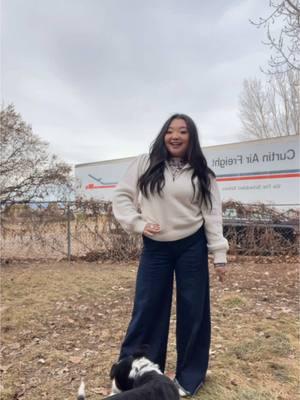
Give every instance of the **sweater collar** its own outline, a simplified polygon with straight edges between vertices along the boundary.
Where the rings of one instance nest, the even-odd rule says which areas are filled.
[[[171,158],[170,158],[165,161],[165,165],[166,165],[168,169],[171,169],[171,165],[173,162],[173,166],[175,164],[180,165],[181,162],[184,165],[179,169],[182,170],[191,168],[191,165],[187,162],[184,161],[184,159],[177,157],[173,157]],[[170,160],[171,162],[171,163],[169,162]]]

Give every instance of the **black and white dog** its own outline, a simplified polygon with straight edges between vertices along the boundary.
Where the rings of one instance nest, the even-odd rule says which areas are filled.
[[[161,372],[157,364],[155,364],[139,353],[137,353],[132,356],[127,357],[114,364],[111,369],[110,375],[112,382],[112,391],[110,395],[107,399],[112,400],[179,400],[180,398],[178,389],[173,381]],[[82,381],[78,394],[78,400],[85,400],[84,385]]]

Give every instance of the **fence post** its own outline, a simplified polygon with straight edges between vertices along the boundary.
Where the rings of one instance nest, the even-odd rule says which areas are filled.
[[[67,207],[67,252],[68,260],[70,263],[71,259],[71,232],[70,209],[70,205],[68,202]]]

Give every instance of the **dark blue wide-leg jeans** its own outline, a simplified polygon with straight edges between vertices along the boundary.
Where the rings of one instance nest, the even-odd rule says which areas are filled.
[[[137,276],[135,297],[132,317],[120,353],[120,358],[130,355],[142,345],[148,344],[148,357],[164,371],[165,366],[172,298],[174,272],[176,279],[176,294],[177,316],[176,324],[177,356],[176,379],[183,388],[192,394],[196,393],[204,381],[208,365],[210,341],[210,309],[207,243],[203,227],[198,231],[187,238],[168,242],[160,242],[144,237],[144,245]]]

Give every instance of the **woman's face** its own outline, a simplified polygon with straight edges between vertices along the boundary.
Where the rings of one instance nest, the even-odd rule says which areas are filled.
[[[181,119],[173,119],[169,126],[164,138],[164,142],[168,152],[170,156],[175,157],[179,157],[183,158],[187,151],[189,143],[189,134],[185,120]]]

